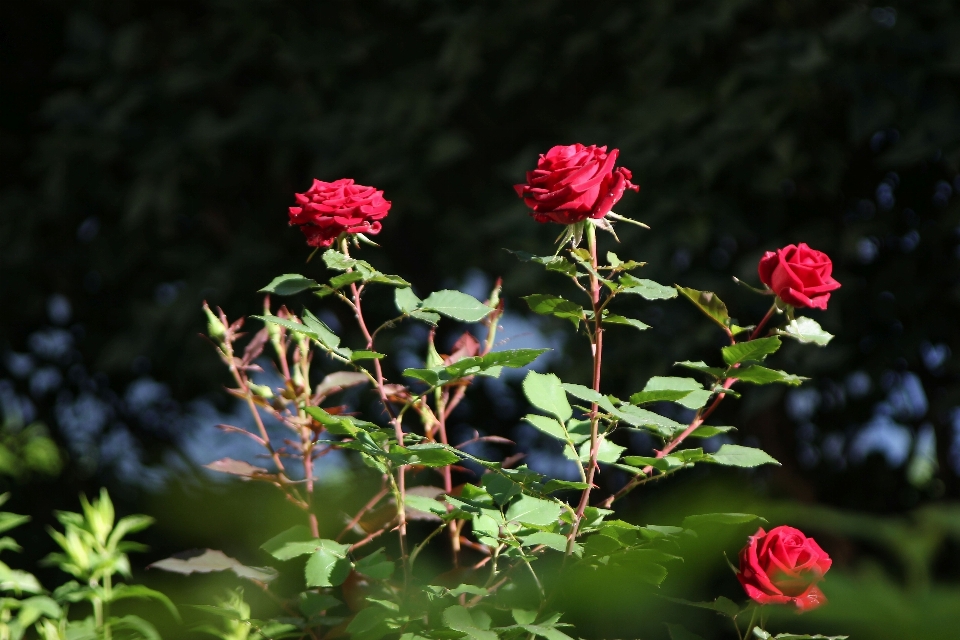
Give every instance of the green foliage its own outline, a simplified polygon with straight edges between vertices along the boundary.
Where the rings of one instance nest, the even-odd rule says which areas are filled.
[[[278,294],[314,291],[322,304],[344,305],[360,332],[336,334],[307,307],[297,317],[283,307],[273,314],[269,301],[261,317],[282,382],[272,389],[251,382],[247,356],[237,359],[240,321],[230,322],[221,312],[211,337],[237,386],[230,392],[245,401],[259,429],[250,435],[264,448],[263,467],[228,458],[211,463],[207,468],[276,486],[305,514],[306,523],[277,534],[260,547],[281,569],[251,567],[212,549],[187,558],[167,558],[151,566],[185,574],[228,570],[272,593],[289,615],[258,621],[237,594],[209,611],[224,618],[220,626],[206,629],[222,637],[304,638],[331,627],[362,640],[376,640],[393,634],[411,640],[569,638],[551,602],[564,583],[586,576],[626,580],[634,588],[658,588],[667,581],[674,563],[683,560],[682,538],[696,537],[698,528],[751,526],[762,517],[736,512],[687,515],[681,527],[634,524],[612,518],[616,501],[642,485],[702,463],[747,469],[780,464],[761,449],[726,442],[711,453],[686,441],[734,433],[733,427],[705,424],[725,397],[740,397],[734,383],[799,385],[804,378],[761,365],[781,347],[775,318],[774,307],[746,336],[714,293],[664,286],[631,273],[645,264],[607,252],[605,265],[599,261],[597,230],[614,232],[611,221],[589,219],[569,226],[561,235],[562,256],[517,255],[568,281],[587,298],[576,302],[552,293],[534,293],[523,298],[532,312],[568,320],[588,346],[593,370],[589,385],[565,381],[553,372],[527,371],[520,386],[533,411],[523,421],[560,445],[580,479],[555,478],[509,459],[499,462],[480,457],[468,446],[475,442],[511,443],[477,432],[473,439],[455,445],[447,427],[475,381],[532,364],[546,349],[494,350],[504,306],[498,282],[485,302],[458,291],[441,289],[421,300],[403,278],[383,275],[372,263],[349,256],[350,236],[323,254],[323,264],[338,273],[322,286],[303,276],[282,276],[264,290]],[[650,327],[614,312],[614,305],[633,296],[644,304],[667,302],[680,292],[723,329],[728,343],[714,356],[724,367],[689,361],[677,363],[706,377],[653,376],[627,401],[603,392],[603,352],[615,339],[600,340],[610,326]],[[337,449],[351,465],[372,470],[382,486],[335,536],[326,532],[333,519],[315,497],[317,458]],[[382,335],[410,317],[436,326],[443,318],[477,325],[461,335],[446,355],[439,350],[436,330],[431,328],[422,347],[423,367],[403,369],[403,383],[388,378],[392,353]],[[379,406],[358,416],[364,405],[331,404],[330,394],[359,383],[371,385]],[[394,286],[388,300],[401,315],[374,324],[367,296],[378,294],[372,283]],[[622,430],[640,431],[655,438],[655,448],[633,452]],[[456,571],[438,572],[436,546],[446,539]],[[343,371],[327,372],[315,388],[310,370],[319,355]],[[627,473],[621,487],[600,486],[600,466]],[[720,598],[707,607],[736,619],[746,610]],[[261,424],[263,411],[288,432],[281,441]],[[671,625],[672,637],[690,637],[682,627]],[[273,579],[292,568],[297,581]]]
[[[124,539],[130,534],[143,530],[152,524],[153,519],[143,515],[133,515],[116,520],[113,505],[106,491],[102,490],[98,499],[91,502],[81,495],[82,513],[56,512],[56,518],[64,528],[63,532],[50,529],[50,534],[63,552],[50,554],[45,561],[79,580],[65,583],[49,594],[31,573],[13,569],[0,561],[0,590],[16,595],[0,599],[0,638],[19,640],[32,628],[41,640],[70,640],[118,637],[159,640],[160,636],[152,623],[135,615],[111,616],[111,604],[127,599],[152,600],[164,606],[173,617],[179,620],[178,609],[165,594],[141,585],[114,583],[115,574],[130,578],[128,552],[142,550],[144,546]],[[0,514],[0,530],[8,530],[26,522],[26,517],[4,512]],[[69,616],[71,605],[87,603],[92,611],[85,617]],[[8,537],[3,548],[19,550],[18,546]],[[0,497],[0,505],[8,499],[9,493]]]
[[[485,305],[471,296],[457,291],[445,290],[432,293],[421,303],[421,308],[427,311],[431,311],[464,322],[478,322],[491,313],[493,309]]]

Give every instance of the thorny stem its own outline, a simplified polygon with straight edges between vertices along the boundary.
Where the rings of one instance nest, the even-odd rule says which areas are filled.
[[[245,379],[237,367],[232,345],[230,341],[224,341],[229,368],[235,380],[240,387],[242,391],[250,412],[254,419],[264,445],[269,452],[274,463],[281,473],[285,475],[285,469],[282,461],[279,455],[272,445],[267,431],[257,408],[252,398],[252,393]]]
[[[409,578],[408,556],[406,546],[406,516],[404,503],[405,499],[405,466],[400,466],[397,470],[397,504],[399,524],[398,528],[400,549],[404,568],[405,580]],[[401,421],[393,416],[384,386],[384,378],[379,359],[374,358],[373,363],[377,390],[382,404],[393,426],[398,446],[404,446],[404,436]],[[359,327],[366,341],[367,349],[374,350],[374,339],[367,327],[363,314],[361,304],[361,292],[355,283],[351,283],[350,287],[355,315]],[[348,241],[344,239],[341,245],[344,256],[349,257]]]
[[[335,540],[339,542],[345,535],[357,525],[364,515],[379,503],[381,499],[389,493],[389,487],[383,486],[380,491],[369,500],[356,514],[336,537]]]
[[[593,375],[592,387],[595,392],[600,392],[602,352],[603,346],[603,331],[601,315],[600,282],[595,274],[599,266],[597,248],[595,225],[588,221],[586,225],[587,244],[590,252],[592,269],[590,276],[590,293],[594,326],[592,334]],[[591,448],[585,482],[587,486],[583,491],[577,508],[573,526],[568,538],[566,553],[568,557],[572,552],[585,511],[588,505],[597,466],[597,460],[600,441],[599,436],[599,419],[597,402],[591,404]]]
[[[726,396],[725,391],[737,382],[737,378],[730,377],[723,382],[722,389],[708,406],[699,410],[687,428],[655,454],[657,459],[663,458],[674,450],[688,437],[701,426],[716,409]],[[636,476],[622,488],[602,502],[601,506],[606,508],[644,482],[653,470],[653,466],[647,466]],[[775,302],[749,336],[749,340],[753,340],[760,336],[763,329],[776,312],[777,307]],[[728,332],[732,344],[735,343],[732,334]],[[739,365],[733,365],[734,369]]]

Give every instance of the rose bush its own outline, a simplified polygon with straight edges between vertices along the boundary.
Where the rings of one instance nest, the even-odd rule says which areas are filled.
[[[832,276],[832,260],[824,253],[813,249],[804,243],[796,245],[791,244],[776,251],[766,251],[759,264],[758,271],[761,281],[769,287],[781,300],[795,307],[807,307],[821,309],[826,309],[830,296],[830,292],[842,286]]]
[[[301,579],[275,581],[279,569],[250,566],[217,550],[156,562],[153,567],[184,573],[230,570],[269,592],[285,612],[274,620],[255,619],[239,594],[218,609],[225,619],[246,624],[262,638],[452,638],[569,640],[562,614],[582,603],[572,591],[587,580],[623,584],[632,597],[652,596],[703,526],[743,526],[759,517],[741,513],[692,514],[680,526],[638,525],[611,517],[619,500],[644,485],[701,464],[747,469],[780,464],[763,450],[727,442],[714,447],[695,443],[733,429],[708,423],[726,396],[740,397],[744,385],[799,385],[806,379],[765,365],[787,339],[823,347],[832,338],[811,318],[798,318],[778,300],[752,326],[738,326],[717,294],[636,277],[646,263],[599,250],[597,229],[613,232],[611,207],[632,184],[629,170],[615,167],[617,150],[577,144],[552,148],[517,189],[539,220],[566,223],[559,249],[544,257],[518,252],[519,259],[543,266],[577,298],[539,292],[522,298],[532,312],[574,324],[593,367],[590,379],[577,384],[530,369],[521,385],[530,411],[522,420],[536,431],[537,447],[547,438],[572,464],[554,478],[520,463],[524,457],[484,447],[482,459],[473,444],[512,445],[513,441],[476,431],[467,439],[451,426],[454,410],[469,410],[468,392],[478,381],[532,365],[548,348],[503,348],[500,321],[507,305],[498,281],[484,301],[452,289],[419,296],[402,276],[385,274],[355,253],[345,234],[375,233],[390,205],[377,190],[345,180],[315,183],[290,211],[291,223],[302,226],[311,246],[324,246],[322,280],[286,273],[264,286],[263,327],[249,338],[242,318],[232,320],[204,305],[211,339],[235,383],[229,393],[245,402],[253,419],[248,427],[219,425],[260,444],[264,454],[250,461],[223,458],[206,465],[212,470],[276,486],[301,513],[304,523],[278,533],[260,547],[280,563],[300,558]],[[682,295],[723,331],[724,346],[707,361],[678,361],[686,376],[654,376],[627,399],[609,394],[603,376],[603,350],[623,332],[647,330],[647,323],[619,314],[621,301],[631,298],[657,304]],[[742,607],[722,597],[711,603],[689,603],[728,616],[740,637],[769,638],[760,605],[791,602],[804,610],[824,601],[817,586],[830,560],[812,540],[785,526],[765,534],[761,529],[744,551],[739,579],[753,601]],[[804,291],[820,300],[829,274],[829,259],[800,244],[767,258],[759,270],[787,300]],[[335,451],[339,457],[336,474],[351,473],[356,509],[350,516],[320,493],[326,468],[320,460]],[[333,309],[293,311],[270,297],[302,295],[304,303],[342,305],[340,317],[356,323],[352,339],[341,338]],[[390,334],[410,323],[426,323],[393,341],[406,355],[391,354]],[[410,362],[415,336],[422,336],[419,361]],[[389,300],[367,304],[376,292],[388,292]],[[257,382],[252,377],[269,369],[276,377]],[[408,368],[388,367],[402,358]],[[219,637],[233,640],[230,626]]]
[[[299,226],[311,247],[330,247],[341,234],[377,234],[381,229],[381,220],[387,215],[392,203],[383,198],[383,192],[372,187],[357,185],[353,179],[345,178],[328,183],[315,179],[311,187],[304,193],[295,194],[297,205],[289,208],[289,224]]]
[[[817,585],[831,566],[832,560],[815,541],[793,527],[779,526],[767,532],[762,527],[750,538],[748,544],[739,552],[740,570],[738,578],[749,597],[759,604],[791,604],[803,611],[811,610],[826,602],[826,598]]]
[[[578,143],[567,146],[556,146],[540,156],[536,169],[526,173],[527,183],[515,185],[515,191],[533,211],[532,215],[536,221],[573,224],[589,218],[595,219],[604,218],[621,198],[626,189],[638,191],[639,187],[631,183],[632,173],[624,167],[614,167],[620,150],[614,149],[607,153],[607,147],[587,146]]]

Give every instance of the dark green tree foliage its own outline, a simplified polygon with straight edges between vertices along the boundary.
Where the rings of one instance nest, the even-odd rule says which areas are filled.
[[[796,452],[806,446],[817,452],[824,431],[852,432],[884,397],[883,373],[910,371],[920,376],[931,405],[909,425],[934,424],[942,484],[922,484],[923,492],[960,494],[950,458],[952,408],[960,401],[955,360],[921,356],[960,352],[957,330],[957,209],[952,196],[960,151],[960,15],[948,0],[877,7],[848,2],[782,1],[586,3],[539,0],[469,4],[420,1],[311,3],[261,0],[127,3],[89,0],[3,8],[7,47],[2,70],[20,90],[4,108],[0,218],[0,258],[7,346],[20,351],[53,292],[67,295],[83,328],[82,350],[92,369],[109,372],[118,386],[138,355],[151,358],[154,377],[171,382],[184,400],[223,383],[197,332],[203,323],[197,307],[204,298],[235,315],[250,313],[247,294],[276,273],[302,272],[299,232],[284,229],[286,208],[311,179],[349,176],[384,189],[395,206],[379,240],[391,271],[414,275],[417,290],[432,291],[464,275],[448,265],[484,263],[488,275],[509,274],[505,292],[530,291],[543,270],[518,265],[500,246],[535,246],[558,229],[533,224],[510,188],[550,145],[578,141],[616,146],[643,190],[620,210],[655,227],[656,235],[621,227],[620,237],[654,265],[650,277],[715,290],[732,275],[756,284],[755,264],[762,251],[802,240],[834,256],[841,288],[820,324],[839,337],[830,351],[796,351],[795,371],[827,380],[814,421],[821,430],[799,445],[778,393],[722,411],[744,411],[746,431],[785,464],[778,483],[795,494],[882,509],[913,504],[919,497],[902,472],[892,474],[875,459],[842,470],[827,460],[813,486],[796,474]],[[624,396],[650,373],[671,370],[654,336],[694,330],[696,316],[686,305],[665,303],[640,318],[653,327],[623,361],[610,356],[610,379],[622,379]],[[870,391],[856,400],[843,390],[846,378],[860,369],[870,377]],[[703,328],[689,355],[721,339],[716,330]],[[745,296],[731,307],[754,304]]]

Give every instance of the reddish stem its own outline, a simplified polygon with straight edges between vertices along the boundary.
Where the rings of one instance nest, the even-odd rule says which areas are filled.
[[[387,487],[383,487],[380,491],[369,500],[357,513],[337,536],[335,540],[339,542],[349,531],[355,527],[366,513],[378,504],[381,499],[390,491]]]
[[[596,275],[599,264],[597,250],[596,233],[592,223],[587,221],[587,239],[591,256],[593,271],[590,275],[590,292],[593,314],[594,327],[592,347],[593,365],[592,388],[599,393],[600,389],[603,340],[602,313],[600,301],[600,283]],[[568,538],[567,555],[572,553],[574,542],[578,534],[580,525],[587,507],[594,482],[600,441],[599,436],[599,420],[597,403],[591,403],[591,446],[586,479],[587,486],[582,492],[571,532]]]
[[[401,424],[392,413],[384,387],[384,378],[379,360],[374,358],[373,363],[377,389],[381,402],[393,425],[398,445],[403,447],[404,441],[404,435]],[[398,470],[398,488],[401,498],[398,508],[398,515],[399,523],[398,527],[401,552],[402,557],[407,558],[406,541],[406,523],[405,510],[402,503],[405,492],[405,467],[401,466]],[[367,349],[374,350],[373,338],[366,325],[362,311],[360,293],[355,283],[350,284],[353,301],[353,305],[358,325],[367,343]],[[343,250],[346,254],[346,245]]]
[[[664,446],[662,450],[656,452],[655,457],[659,459],[668,455],[708,419],[727,395],[721,390],[706,409],[699,411],[688,427],[675,438]],[[613,502],[627,494],[641,482],[641,478],[649,476],[653,472],[653,467],[648,465],[640,473],[617,492],[606,499],[601,505],[608,508]],[[777,308],[774,303],[750,335],[749,340],[753,340],[757,338],[767,323],[773,316]],[[723,384],[723,390],[727,390],[737,382],[737,378],[727,378]],[[732,333],[728,332],[732,343],[735,343]],[[740,364],[735,364],[732,368],[738,368]]]

